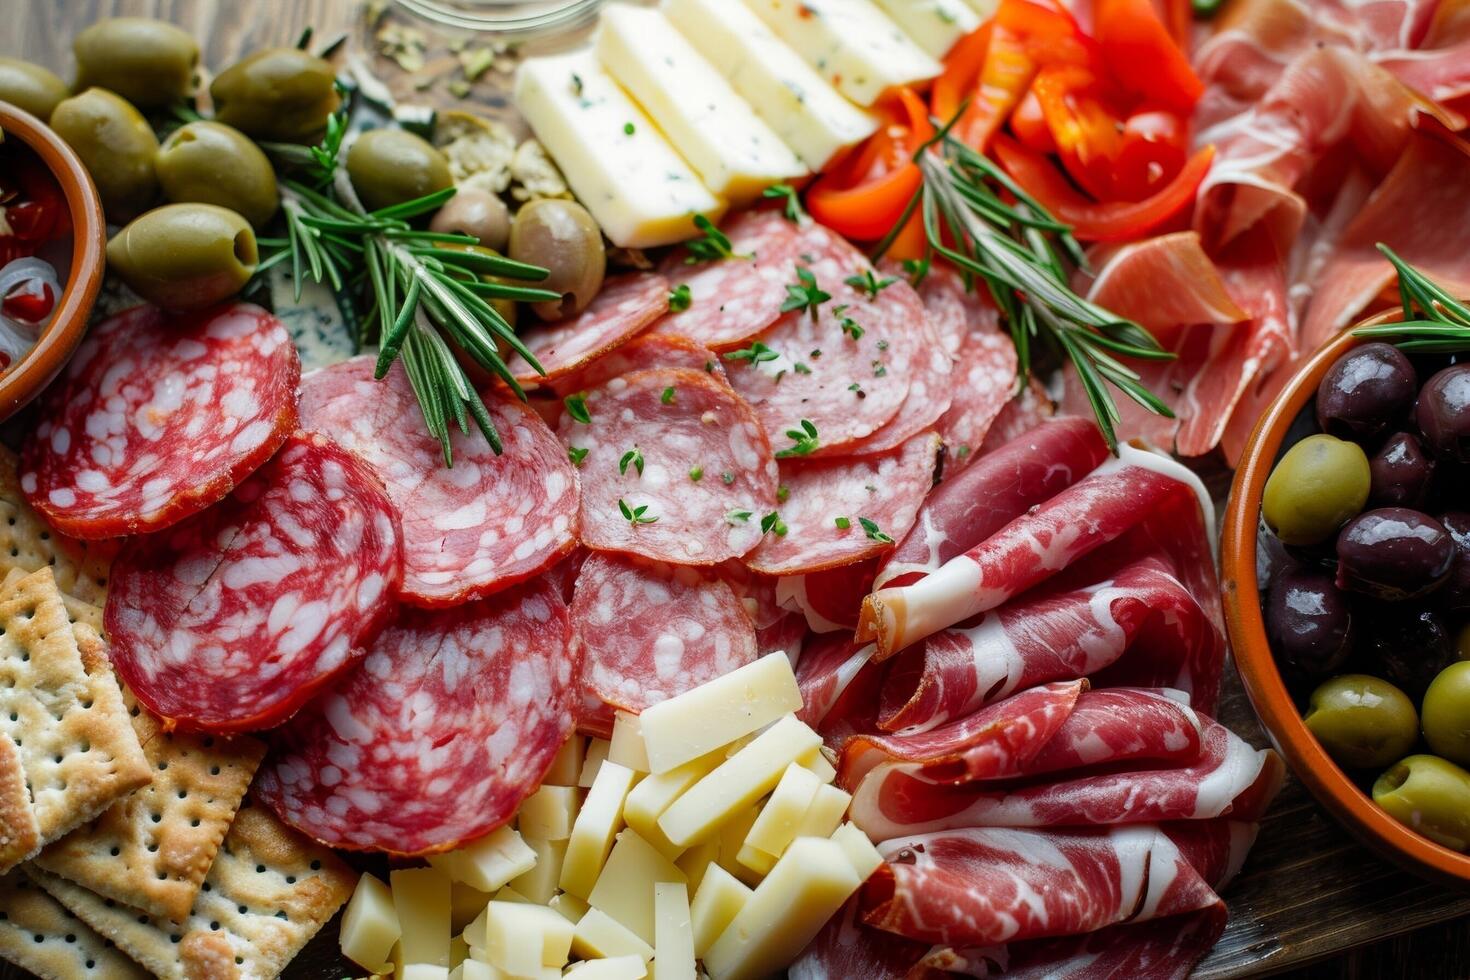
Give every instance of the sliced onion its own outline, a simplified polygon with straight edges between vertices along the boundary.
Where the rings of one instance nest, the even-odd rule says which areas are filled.
[[[18,289],[50,289],[55,300],[47,316],[34,323],[7,316],[0,307],[0,354],[6,359],[2,368],[7,369],[21,360],[35,344],[41,330],[50,319],[59,303],[62,289],[54,266],[34,256],[14,260],[0,269],[0,305]]]

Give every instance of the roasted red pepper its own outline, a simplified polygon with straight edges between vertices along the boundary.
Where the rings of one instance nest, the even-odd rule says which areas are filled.
[[[1097,0],[1095,34],[1111,75],[1122,88],[1137,98],[1184,113],[1190,113],[1203,91],[1203,85],[1193,71],[1185,52],[1160,17],[1151,0]]]
[[[888,234],[920,187],[923,179],[912,155],[935,134],[925,103],[907,86],[896,91],[877,106],[883,125],[861,148],[816,181],[806,195],[806,206],[814,218],[843,235],[861,241],[875,241]],[[921,220],[916,210],[912,221]]]

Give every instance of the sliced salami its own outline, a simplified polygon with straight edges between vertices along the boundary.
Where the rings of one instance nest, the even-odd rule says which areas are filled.
[[[583,685],[604,702],[631,711],[638,711],[752,662],[757,657],[756,632],[731,587],[710,570],[596,553],[585,562],[577,581],[571,612],[584,650]]]
[[[556,380],[549,386],[562,396],[596,387],[615,377],[651,367],[682,368],[704,371],[723,381],[727,380],[719,356],[703,345],[680,335],[656,333],[644,333],[587,364],[579,370]]]
[[[958,354],[968,334],[975,330],[994,331],[999,327],[999,312],[982,283],[975,289],[968,289],[962,276],[951,264],[934,263],[915,288],[945,349],[952,355]],[[885,270],[892,275],[900,275],[889,263],[885,263]]]
[[[781,485],[789,493],[779,512],[786,534],[770,533],[747,559],[747,564],[760,573],[782,575],[813,572],[857,562],[888,550],[907,533],[932,483],[940,440],[931,432],[914,437],[897,450],[869,456],[781,463]]]
[[[1014,397],[1017,368],[1017,356],[1013,343],[1007,335],[995,330],[975,330],[968,335],[960,351],[953,380],[953,401],[939,422],[938,428],[947,448],[946,467],[952,462],[957,471],[978,456],[986,435],[1001,412]]]
[[[681,564],[714,564],[746,554],[761,539],[761,517],[775,509],[777,470],[765,432],[749,407],[727,386],[702,371],[660,368],[624,375],[588,392],[582,400],[588,422],[579,422],[570,411],[564,414],[557,432],[572,455],[580,460],[582,542],[591,550],[623,552]]]
[[[749,347],[723,355],[732,386],[752,405],[779,450],[793,446],[786,433],[800,429],[801,420],[809,420],[817,430],[815,449],[832,450],[866,440],[894,418],[906,398],[921,356],[923,307],[908,284],[897,280],[873,294],[845,280],[874,272],[865,257],[849,243],[818,225],[803,230],[801,252],[790,282],[795,286],[802,270],[810,274],[813,287],[831,296],[817,304],[815,320],[808,307],[787,312]]]
[[[539,384],[564,376],[629,340],[664,314],[668,308],[669,283],[662,276],[652,273],[632,273],[607,279],[599,293],[581,313],[557,322],[532,325],[520,331],[518,335],[535,356],[545,374],[539,373],[518,353],[507,362],[516,379],[523,384]]]
[[[540,579],[480,601],[445,610],[402,610],[398,619],[379,636],[360,667],[269,737],[273,753],[256,778],[255,794],[291,826],[330,846],[410,855],[445,851],[503,825],[536,787],[577,721],[577,661],[568,611],[552,587]]]
[[[402,565],[398,517],[380,481],[359,458],[317,434],[299,432],[290,436],[278,454],[214,507],[163,532],[131,538],[113,565],[105,621],[115,668],[142,703],[172,727],[224,733],[265,729],[287,719],[316,691],[355,662],[392,613]]]
[[[221,499],[276,451],[297,422],[296,390],[300,375],[298,355],[283,324],[267,312],[250,304],[235,304],[170,316],[151,306],[138,306],[95,325],[43,402],[35,429],[23,448],[19,483],[29,502],[58,529],[77,538],[96,539],[152,531],[172,525]]]
[[[381,382],[373,379],[374,359],[366,355],[311,373],[302,381],[302,426],[325,434],[364,457],[384,482],[402,517],[405,568],[402,592],[406,601],[425,606],[451,605],[503,589],[549,568],[575,545],[579,494],[577,477],[562,447],[535,411],[507,397],[487,396],[486,403],[504,446],[497,456],[479,431],[452,433],[453,468],[445,468],[439,443],[421,427],[417,403],[401,364],[395,364]]]
[[[973,453],[967,458],[972,459],[977,455],[983,455],[1033,430],[1055,415],[1055,406],[1043,386],[1033,377],[1018,396],[1008,401],[997,415],[977,453]]]
[[[655,329],[660,333],[680,335],[717,350],[741,345],[767,328],[781,315],[787,284],[793,281],[794,260],[801,249],[799,228],[775,211],[745,211],[723,228],[735,257],[693,262],[686,248],[673,251],[660,269],[673,284],[689,286],[690,304],[686,310],[668,314]]]

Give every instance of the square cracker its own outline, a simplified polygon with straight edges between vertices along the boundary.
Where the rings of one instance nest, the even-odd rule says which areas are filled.
[[[39,851],[41,843],[41,834],[31,803],[19,750],[8,736],[0,734],[0,868],[12,867]]]
[[[149,781],[148,765],[125,708],[101,638],[89,627],[71,624],[49,567],[28,575],[0,589],[0,734],[10,739],[18,751],[41,844],[45,844],[90,821],[111,804]]]
[[[99,895],[179,922],[187,917],[265,751],[265,744],[246,735],[228,738],[167,732],[124,686],[122,694],[147,761],[152,782],[107,809],[96,820],[48,846],[34,861],[42,868],[82,885]]]
[[[236,817],[189,917],[182,924],[143,914],[28,864],[27,869],[43,887],[79,917],[163,980],[226,980],[275,977],[337,911],[354,890],[356,875],[333,852],[304,838],[259,806],[246,806]]]
[[[100,635],[104,633],[104,612],[102,608],[91,603],[77,598],[63,591],[61,596],[69,621],[74,624],[81,623],[90,627]],[[12,567],[4,574],[4,578],[0,582],[0,589],[8,589],[30,572],[18,567]]]
[[[147,980],[149,974],[30,880],[18,869],[0,877],[0,957],[46,980]]]
[[[62,591],[96,605],[104,603],[112,559],[120,545],[115,542],[82,542],[56,532],[26,501],[19,485],[17,456],[10,450],[0,445],[0,570],[19,568],[29,573],[50,565]]]

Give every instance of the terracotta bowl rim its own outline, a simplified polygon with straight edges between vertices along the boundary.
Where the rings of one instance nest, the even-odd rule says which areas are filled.
[[[1396,309],[1362,321],[1322,346],[1295,374],[1261,417],[1247,443],[1231,487],[1222,536],[1222,586],[1227,628],[1236,663],[1248,696],[1269,737],[1313,796],[1358,838],[1384,857],[1421,875],[1458,886],[1470,886],[1470,856],[1434,843],[1390,817],[1333,762],[1302,720],[1277,667],[1266,636],[1257,577],[1257,533],[1263,488],[1290,426],[1313,397],[1325,372],[1346,350],[1370,340],[1354,336],[1351,330],[1402,318]]]
[[[83,337],[103,279],[105,267],[106,226],[100,201],[91,177],[74,151],[40,119],[7,102],[0,101],[0,129],[32,149],[56,178],[63,193],[73,223],[71,267],[55,313],[33,348],[16,364],[0,376],[0,420],[7,419],[37,395],[58,374]]]

